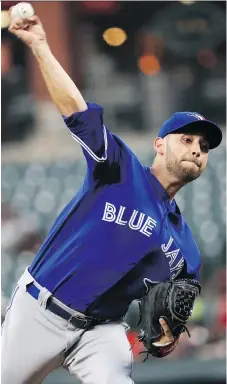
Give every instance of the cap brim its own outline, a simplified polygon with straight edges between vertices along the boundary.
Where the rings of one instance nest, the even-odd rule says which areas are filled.
[[[206,120],[201,120],[197,121],[191,122],[171,132],[171,133],[175,132],[176,133],[181,131],[190,133],[197,132],[204,132],[206,136],[209,143],[209,148],[211,149],[215,148],[220,145],[220,144],[222,140],[222,132],[220,128],[214,123],[212,121]]]

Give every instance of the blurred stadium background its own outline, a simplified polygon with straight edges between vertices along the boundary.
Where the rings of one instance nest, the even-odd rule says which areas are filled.
[[[106,123],[111,130],[121,136],[132,148],[144,163],[150,165],[153,157],[153,141],[160,125],[176,111],[196,111],[219,124],[223,128],[224,139],[220,147],[209,155],[209,165],[203,176],[180,192],[177,201],[193,231],[202,255],[202,276],[203,294],[197,301],[189,326],[192,336],[189,340],[185,335],[176,351],[163,361],[151,358],[142,366],[141,346],[136,344],[133,350],[135,359],[135,379],[137,384],[148,383],[225,383],[226,332],[226,113],[226,2],[214,1],[155,1],[149,2],[109,1],[51,2],[33,2],[36,12],[40,17],[47,32],[49,42],[54,53],[82,91],[87,100],[96,102],[104,106]],[[85,164],[79,147],[71,138],[56,109],[50,100],[34,59],[29,51],[20,41],[9,35],[7,28],[9,23],[7,11],[15,2],[4,0],[1,4],[1,66],[2,97],[1,101],[2,145],[2,207],[1,310],[3,322],[7,303],[16,280],[31,261],[58,213],[79,188],[85,173]],[[133,302],[126,317],[131,326],[129,339],[132,344],[138,331],[137,325],[138,307]],[[70,376],[60,369],[45,380],[46,384],[65,384],[74,382]]]

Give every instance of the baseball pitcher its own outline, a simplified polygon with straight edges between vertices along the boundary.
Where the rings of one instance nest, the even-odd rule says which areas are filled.
[[[190,316],[195,298],[200,292],[199,276],[200,254],[190,229],[183,217],[174,198],[180,188],[199,177],[206,167],[208,159],[208,152],[219,145],[223,134],[218,126],[197,113],[177,112],[163,124],[154,142],[155,158],[151,167],[142,165],[130,148],[117,136],[109,131],[104,121],[103,108],[95,103],[86,103],[76,86],[66,73],[52,53],[47,41],[44,29],[38,17],[34,16],[27,19],[14,19],[8,30],[22,40],[33,52],[49,92],[74,140],[80,144],[87,163],[87,173],[80,189],[59,215],[33,261],[20,278],[10,301],[2,331],[2,384],[39,384],[55,368],[62,366],[85,384],[132,384],[132,352],[126,335],[127,327],[123,319],[132,300],[139,299],[141,315],[141,331],[139,338],[146,348],[147,352],[159,358],[168,355],[176,346]]]

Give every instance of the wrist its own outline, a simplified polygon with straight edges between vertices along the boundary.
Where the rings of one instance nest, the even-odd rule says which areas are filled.
[[[175,340],[168,342],[161,344],[163,343],[157,342],[152,343],[153,346],[158,347],[165,347],[170,345],[175,342],[173,341]]]
[[[30,45],[30,47],[34,55],[37,59],[41,59],[48,53],[50,53],[50,48],[46,40],[38,40],[34,42]]]

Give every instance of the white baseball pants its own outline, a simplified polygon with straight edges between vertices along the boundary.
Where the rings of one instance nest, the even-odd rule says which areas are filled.
[[[4,323],[2,327],[2,343],[1,384],[40,384],[52,370],[61,366],[67,370],[84,384],[133,384],[132,375],[132,352],[126,334],[126,324],[119,321],[98,325],[87,331],[75,328],[71,323],[52,313],[46,307],[46,289],[40,293],[38,300],[34,299],[26,290],[26,286],[35,279],[26,270],[20,279],[11,299]]]

